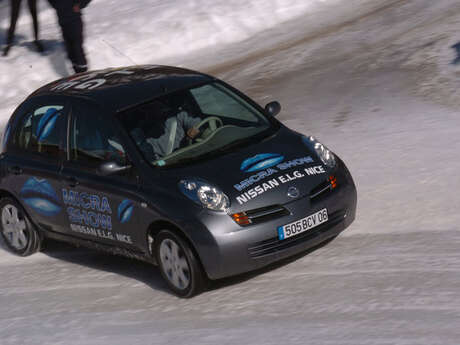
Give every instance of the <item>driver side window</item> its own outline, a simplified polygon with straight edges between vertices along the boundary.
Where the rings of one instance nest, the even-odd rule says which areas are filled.
[[[126,151],[113,126],[109,119],[97,115],[85,113],[79,113],[72,118],[70,141],[70,159],[75,162],[81,163],[81,167],[88,170],[96,169],[101,164],[108,161],[114,161],[121,165],[126,165],[127,161]]]

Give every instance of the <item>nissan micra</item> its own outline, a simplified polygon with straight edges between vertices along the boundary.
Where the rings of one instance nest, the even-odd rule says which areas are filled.
[[[1,235],[7,247],[16,254],[26,256],[38,251],[47,237],[141,259],[158,265],[162,275],[173,292],[182,297],[189,297],[203,290],[207,281],[251,271],[302,252],[339,234],[354,220],[357,200],[356,190],[351,176],[341,159],[313,137],[300,134],[286,127],[275,118],[280,109],[279,102],[272,102],[262,108],[248,97],[222,81],[208,75],[180,68],[161,66],[138,66],[89,72],[58,80],[35,91],[15,110],[4,131],[0,161],[0,191]]]

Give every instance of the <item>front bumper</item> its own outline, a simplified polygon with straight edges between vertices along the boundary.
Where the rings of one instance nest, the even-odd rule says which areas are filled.
[[[289,212],[288,215],[269,221],[244,227],[238,226],[227,214],[201,216],[199,221],[193,225],[194,229],[190,228],[192,224],[188,224],[188,233],[197,251],[208,277],[212,279],[217,279],[256,270],[288,257],[301,253],[338,234],[347,228],[354,220],[356,211],[357,195],[354,183],[347,169],[343,164],[337,176],[340,181],[340,185],[325,197],[318,200],[312,201],[309,196],[298,199],[283,205]],[[284,240],[278,240],[277,227],[296,221],[316,212],[327,207],[329,217],[328,221],[307,231]]]

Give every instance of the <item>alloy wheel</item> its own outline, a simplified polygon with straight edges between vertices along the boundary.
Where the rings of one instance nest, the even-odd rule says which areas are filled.
[[[190,268],[184,253],[180,246],[174,241],[172,239],[166,238],[161,242],[160,247],[160,258],[162,266],[167,277],[171,284],[178,289],[183,290],[189,286],[190,282]]]
[[[17,208],[14,205],[8,204],[3,207],[2,212],[1,218],[3,227],[3,231],[4,237],[9,243],[12,247],[18,250],[22,250],[26,247],[28,243],[28,239],[26,231],[27,227],[25,220],[21,219]]]

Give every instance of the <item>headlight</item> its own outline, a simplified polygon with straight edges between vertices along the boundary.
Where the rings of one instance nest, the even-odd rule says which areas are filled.
[[[193,201],[202,206],[215,211],[226,211],[230,206],[230,202],[228,197],[217,187],[200,180],[194,179],[188,179],[186,180],[181,180],[179,183],[179,188],[181,192]]]
[[[335,157],[333,153],[325,146],[316,140],[313,136],[308,136],[310,137],[303,137],[302,139],[305,144],[310,148],[313,148],[316,152],[321,160],[327,167],[331,168],[335,167],[336,163]]]

